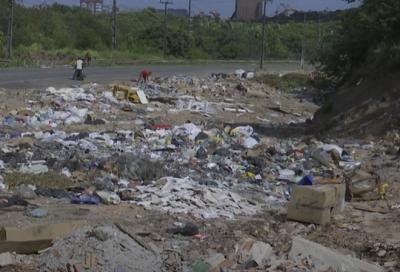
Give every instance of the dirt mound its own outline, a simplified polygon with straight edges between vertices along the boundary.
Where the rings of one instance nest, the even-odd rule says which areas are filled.
[[[323,133],[333,133],[341,135],[380,135],[389,130],[398,128],[400,124],[400,73],[395,73],[379,78],[370,77],[367,79],[360,79],[357,83],[348,84],[330,96],[325,104],[316,114],[314,120],[314,128]]]

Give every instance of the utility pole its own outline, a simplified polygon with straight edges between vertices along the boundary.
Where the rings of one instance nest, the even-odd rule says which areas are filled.
[[[265,46],[266,24],[266,16],[267,4],[267,0],[264,0],[263,3],[263,19],[262,36],[262,46],[261,51],[260,66],[261,71],[264,67],[265,50]]]
[[[305,23],[306,25],[306,13],[304,10],[304,20],[303,33],[302,42],[301,57],[301,61],[300,66],[301,64],[301,69],[304,69],[305,61],[305,32],[304,30],[306,26]]]
[[[13,30],[14,12],[14,8],[15,0],[9,0],[9,16],[8,23],[7,42],[7,59],[11,59],[12,58],[13,36]]]
[[[172,0],[160,0],[160,4],[164,4],[164,23],[163,40],[163,56],[165,60],[167,48],[167,17],[168,5],[171,4],[172,4]]]
[[[321,15],[319,11],[318,12],[318,41],[320,47],[321,44]]]
[[[116,0],[113,0],[112,17],[112,49],[115,50],[117,45],[116,35],[117,29],[117,7]]]
[[[188,15],[188,23],[190,27],[191,24],[191,20],[192,6],[192,0],[189,0]]]

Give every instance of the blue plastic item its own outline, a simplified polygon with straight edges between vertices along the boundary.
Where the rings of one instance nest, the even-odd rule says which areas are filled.
[[[305,186],[312,186],[313,184],[313,176],[309,175],[308,175],[304,177],[298,182],[298,185]]]

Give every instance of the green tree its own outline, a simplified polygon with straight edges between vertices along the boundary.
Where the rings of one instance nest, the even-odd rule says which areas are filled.
[[[391,70],[400,68],[400,1],[396,0],[364,0],[359,8],[346,12],[340,23],[326,38],[324,42],[325,46],[321,48],[317,60],[321,65],[322,70],[341,79],[346,79],[355,71],[369,67],[376,67],[377,70]]]

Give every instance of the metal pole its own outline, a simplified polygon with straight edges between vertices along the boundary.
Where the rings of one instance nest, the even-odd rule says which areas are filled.
[[[191,18],[192,4],[192,0],[189,0],[188,16],[188,23],[190,27],[191,25]]]
[[[167,43],[167,14],[168,2],[164,2],[164,25],[163,42],[163,55],[164,59],[166,57]]]
[[[168,4],[169,3],[165,2],[164,15],[164,36],[163,51],[164,59],[167,54],[167,14]]]
[[[320,12],[318,12],[318,40],[320,46],[321,43],[321,19]]]
[[[301,60],[301,69],[304,69],[305,61],[305,32],[304,30],[306,26],[305,27],[306,19],[306,14],[304,11],[304,21],[303,32],[302,43]]]
[[[171,5],[173,1],[171,0],[160,0],[160,4],[164,4],[164,23],[163,40],[163,57],[165,58],[167,54],[167,30],[168,32],[167,25],[167,14],[168,6],[170,3]]]
[[[9,17],[8,24],[7,43],[7,59],[11,59],[12,58],[13,48],[13,30],[14,12],[14,0],[9,0]]]
[[[264,67],[265,49],[265,45],[266,25],[266,14],[267,4],[267,0],[264,0],[263,15],[263,19],[262,36],[262,46],[261,51],[260,66],[261,71]]]
[[[112,49],[115,50],[117,45],[116,37],[117,27],[117,21],[116,23],[117,17],[117,7],[116,0],[113,0],[113,7],[112,24]]]

